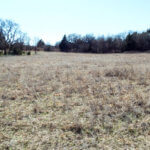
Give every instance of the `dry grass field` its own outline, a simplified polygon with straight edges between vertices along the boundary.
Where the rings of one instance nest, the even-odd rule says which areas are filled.
[[[50,149],[61,150],[77,150],[86,149],[93,150],[102,149],[106,150],[113,149],[133,149],[150,150],[150,54],[96,54],[50,53],[41,52],[36,55],[28,56],[16,56],[0,57],[0,149],[5,150],[46,150]]]

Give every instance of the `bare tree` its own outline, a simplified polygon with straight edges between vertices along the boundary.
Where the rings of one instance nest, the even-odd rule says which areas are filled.
[[[0,20],[0,29],[3,34],[5,38],[6,43],[5,41],[4,52],[5,56],[7,53],[7,49],[10,50],[11,46],[17,41],[19,40],[21,31],[20,32],[19,25],[14,22],[10,20]]]

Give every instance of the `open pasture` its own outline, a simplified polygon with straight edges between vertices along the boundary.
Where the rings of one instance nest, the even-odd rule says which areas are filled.
[[[0,57],[0,149],[24,149],[28,150],[67,149],[73,150],[88,149],[92,150],[97,149],[150,149],[150,54],[89,54],[59,53],[55,52],[49,53],[40,52],[36,55],[28,56],[14,56]]]

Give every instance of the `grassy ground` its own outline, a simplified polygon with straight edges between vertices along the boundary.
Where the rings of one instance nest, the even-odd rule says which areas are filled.
[[[72,150],[87,149],[91,150],[100,149],[141,149],[150,150],[150,54],[108,54],[104,55],[84,54],[45,53],[38,53],[38,55],[30,56],[9,56],[0,58],[0,149],[9,149],[14,150],[19,149],[32,150],[63,149]]]

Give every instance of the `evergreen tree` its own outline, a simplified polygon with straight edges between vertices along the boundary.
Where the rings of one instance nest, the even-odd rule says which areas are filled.
[[[131,34],[129,33],[126,38],[125,41],[125,50],[130,51],[135,50],[136,43],[134,39],[134,34]]]
[[[70,44],[67,40],[67,38],[65,34],[62,40],[59,45],[60,50],[64,52],[68,52],[70,48],[69,44],[70,46]]]
[[[38,47],[43,48],[45,45],[44,41],[42,39],[38,41],[37,46]]]

